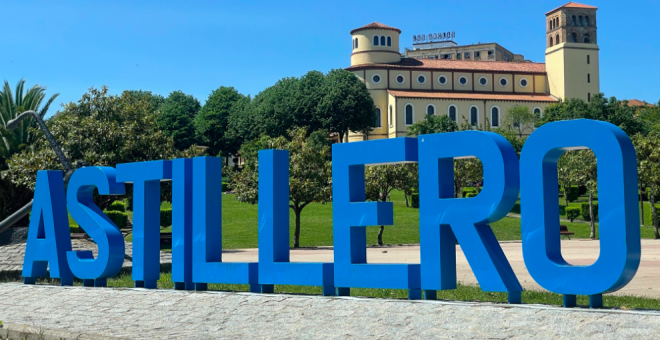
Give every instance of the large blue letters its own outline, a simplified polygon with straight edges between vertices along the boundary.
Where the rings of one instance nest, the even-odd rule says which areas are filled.
[[[417,140],[413,138],[394,138],[366,142],[333,144],[333,161],[332,165],[333,183],[333,229],[335,264],[335,283],[338,295],[350,295],[350,288],[388,288],[409,289],[409,299],[417,299],[421,298],[420,281],[420,267],[416,264],[367,264],[366,253],[366,226],[393,225],[393,208],[391,202],[364,202],[366,198],[365,185],[365,165],[375,165],[392,164],[417,161]]]
[[[124,183],[116,183],[116,170],[111,167],[85,167],[74,172],[69,182],[67,196],[67,203],[70,214],[75,220],[95,242],[98,247],[98,257],[94,259],[91,251],[68,251],[67,258],[71,270],[76,277],[81,278],[85,286],[106,286],[106,279],[119,273],[124,262],[125,246],[123,236],[117,227],[95,204],[93,200],[94,189],[97,188],[100,195],[125,195]]]
[[[500,291],[509,293],[509,301],[513,303],[520,302],[520,293],[522,289],[489,225],[505,216],[516,202],[519,190],[519,179],[518,160],[514,149],[505,138],[495,133],[474,131],[419,136],[420,220],[420,242],[422,287],[429,298],[433,298],[435,292],[430,290],[456,289],[456,241],[458,241],[482,289],[486,291]],[[483,190],[476,197],[461,199],[454,198],[454,159],[475,156],[482,162],[484,182]]]
[[[566,304],[573,306],[576,294],[593,296],[618,290],[627,284],[633,277],[639,265],[641,251],[639,213],[636,205],[637,197],[637,165],[635,151],[630,140],[621,129],[609,123],[589,120],[575,120],[546,124],[535,131],[527,140],[521,154],[521,195],[523,256],[530,274],[538,284],[550,291],[567,295]],[[591,148],[597,158],[599,213],[600,257],[590,266],[573,266],[566,262],[561,254],[557,193],[557,161],[566,150]],[[596,296],[597,304],[602,302],[600,296]]]
[[[51,278],[60,278],[62,285],[73,285],[73,276],[67,263],[66,252],[71,250],[71,244],[64,187],[62,171],[38,171],[37,176],[34,199],[32,210],[24,260],[22,275],[26,284],[34,284],[37,277],[46,276],[48,266]]]

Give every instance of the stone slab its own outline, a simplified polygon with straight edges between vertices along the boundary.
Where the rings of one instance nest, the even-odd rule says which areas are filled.
[[[568,309],[534,305],[517,306],[485,303],[456,303],[437,301],[418,301],[269,294],[214,292],[187,292],[168,290],[94,288],[12,284],[0,284],[0,320],[7,324],[6,330],[20,330],[23,324],[33,332],[40,331],[46,339],[53,339],[58,335],[67,338],[96,339],[347,339],[655,339],[660,332],[660,313],[631,311]]]

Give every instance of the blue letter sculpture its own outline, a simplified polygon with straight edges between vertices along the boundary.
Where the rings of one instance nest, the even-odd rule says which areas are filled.
[[[25,284],[34,284],[37,277],[46,276],[48,267],[50,271],[50,277],[60,279],[61,285],[73,285],[73,276],[69,268],[66,257],[66,252],[71,250],[71,244],[65,197],[63,176],[61,171],[38,171],[35,189],[34,200],[32,208],[22,274]]]
[[[193,290],[194,288],[192,277],[192,205],[193,201],[192,190],[192,159],[173,159],[172,200],[172,279],[176,290]]]
[[[435,299],[437,290],[456,289],[456,239],[459,243],[483,291],[509,292],[509,303],[520,303],[521,286],[517,279],[489,225],[505,216],[516,202],[519,190],[519,170],[516,152],[505,138],[495,133],[474,131],[447,133],[419,136],[420,224],[421,284],[427,299]],[[482,162],[484,182],[483,190],[475,197],[454,199],[454,159],[475,156]]]
[[[333,187],[333,222],[335,283],[338,295],[350,295],[350,288],[380,288],[409,289],[409,299],[421,299],[419,264],[367,264],[366,253],[366,226],[393,225],[393,207],[391,202],[364,202],[366,198],[365,185],[365,165],[373,165],[392,164],[417,161],[417,140],[413,138],[395,138],[333,145],[333,161],[332,165]]]
[[[106,286],[107,278],[114,276],[121,270],[124,261],[125,247],[123,236],[117,226],[95,204],[93,200],[94,189],[97,188],[100,195],[125,195],[125,184],[116,182],[116,170],[111,167],[86,167],[76,170],[72,175],[68,185],[67,198],[67,205],[71,216],[90,237],[94,240],[98,247],[98,254],[95,260],[91,251],[67,251],[67,257],[70,268],[75,277],[83,279],[83,285],[101,287]]]
[[[122,182],[133,183],[133,263],[132,276],[136,287],[151,288],[156,288],[160,273],[160,180],[172,180],[172,168],[171,161],[160,161],[144,162],[121,164],[117,164],[117,180]]]
[[[222,223],[221,219],[222,203],[222,158],[210,157],[195,157],[193,161],[193,195],[195,199],[193,207],[193,279],[196,290],[207,290],[207,283],[242,284],[249,284],[251,292],[260,292],[261,288],[258,283],[258,263],[238,263],[222,262]]]
[[[640,260],[640,227],[637,203],[637,165],[635,151],[630,140],[621,129],[609,123],[589,120],[573,120],[543,125],[528,137],[521,154],[521,193],[523,254],[527,269],[536,282],[547,290],[565,295],[564,302],[567,307],[575,306],[575,295],[589,295],[591,307],[600,307],[602,303],[602,294],[618,290],[630,282],[637,270]],[[587,266],[573,266],[566,262],[561,254],[559,221],[557,161],[566,150],[591,148],[597,158],[599,213],[600,255],[594,264]]]
[[[335,294],[333,279],[333,263],[290,263],[289,240],[290,236],[289,223],[289,152],[282,150],[260,150],[259,155],[259,214],[259,282],[262,286],[262,292],[273,292],[273,284],[323,286],[323,295],[329,296]]]

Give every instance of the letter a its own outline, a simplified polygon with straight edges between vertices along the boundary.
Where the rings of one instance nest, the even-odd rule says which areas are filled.
[[[63,176],[61,171],[38,171],[25,254],[22,275],[26,284],[34,284],[37,277],[46,276],[48,266],[50,270],[50,278],[60,278],[61,285],[73,285],[73,276],[67,263],[66,252],[71,250],[71,244],[64,188]]]

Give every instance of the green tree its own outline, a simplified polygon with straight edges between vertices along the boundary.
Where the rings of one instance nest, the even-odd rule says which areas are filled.
[[[159,129],[164,133],[174,139],[175,147],[180,150],[184,150],[196,143],[195,132],[193,121],[201,106],[198,100],[191,95],[187,95],[180,91],[174,91],[167,97],[161,106],[160,112],[157,116],[156,122]]]
[[[508,109],[503,125],[510,130],[516,131],[519,138],[522,138],[525,133],[531,133],[536,119],[535,115],[530,111],[529,107],[516,105]]]
[[[330,147],[328,143],[318,143],[320,135],[326,136],[327,132],[322,130],[315,132],[308,138],[307,128],[295,128],[289,132],[290,141],[283,137],[270,138],[266,136],[248,144],[249,150],[241,150],[241,154],[246,158],[246,165],[242,171],[235,176],[232,181],[238,200],[254,204],[258,202],[258,162],[257,151],[265,149],[280,149],[289,150],[289,166],[290,207],[295,213],[294,248],[298,248],[300,244],[301,214],[304,208],[312,202],[326,202],[331,200],[331,176]]]
[[[150,91],[136,90],[129,90],[125,91],[128,95],[136,100],[141,100],[146,99],[149,103],[150,107],[150,111],[153,111],[154,113],[158,112],[165,101],[165,99],[162,95],[154,94]]]
[[[107,87],[100,89],[90,89],[79,102],[66,104],[63,110],[51,117],[46,123],[67,157],[73,163],[80,162],[93,166],[115,166],[121,163],[135,162],[195,156],[200,154],[194,148],[181,152],[176,149],[172,137],[166,135],[155,126],[156,117],[147,98],[136,100],[128,91],[119,96],[109,95]],[[36,178],[36,171],[45,169],[64,170],[43,134],[39,132],[33,146],[13,156],[9,162],[10,168],[7,172],[7,177],[15,184],[33,190]],[[117,198],[113,196],[97,196],[95,200],[101,209]],[[163,190],[163,199],[170,200],[171,190]],[[131,196],[131,186],[127,186],[127,195]]]
[[[455,121],[451,120],[447,115],[430,115],[426,114],[424,120],[416,122],[408,128],[407,136],[414,136],[444,132],[451,132],[458,131],[458,126]]]
[[[652,212],[652,221],[654,228],[654,233],[655,239],[660,239],[660,235],[658,227],[658,218],[655,197],[658,193],[658,189],[660,186],[660,135],[654,132],[646,136],[639,134],[634,135],[632,139],[636,152],[638,164],[638,172],[640,184],[644,184],[648,186],[648,196],[650,201]]]
[[[412,198],[412,194],[419,191],[419,187],[418,164],[416,163],[401,164],[402,168],[395,184],[395,189],[403,192],[405,197],[406,207],[410,207],[410,199]]]
[[[227,149],[228,144],[225,136],[228,126],[229,116],[235,104],[245,98],[245,97],[232,87],[220,87],[212,92],[209,96],[206,102],[194,119],[194,125],[199,143],[209,147],[210,154],[217,155],[222,151],[224,156],[228,156],[236,151]]]
[[[375,127],[374,113],[375,107],[371,96],[364,83],[358,79],[355,75],[348,71],[339,69],[329,71],[325,78],[322,90],[324,95],[318,107],[317,118],[324,128],[333,133],[337,133],[342,142],[349,131],[367,133]]]
[[[390,194],[397,186],[404,170],[402,165],[382,165],[380,166],[369,166],[365,168],[365,185],[366,197],[367,199],[375,202],[379,201],[386,202]],[[384,244],[383,241],[384,226],[381,224],[377,238],[377,244],[381,246]]]

